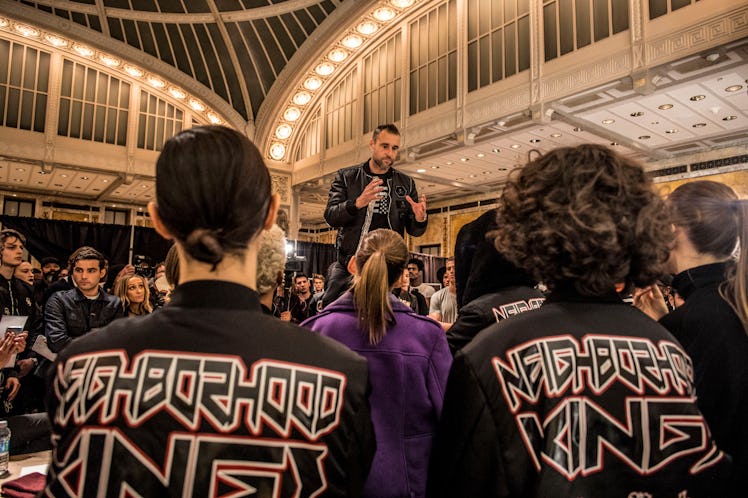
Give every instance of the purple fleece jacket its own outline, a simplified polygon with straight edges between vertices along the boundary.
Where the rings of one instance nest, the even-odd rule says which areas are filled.
[[[371,387],[370,402],[377,447],[370,473],[364,488],[364,496],[381,498],[394,497],[424,497],[429,458],[433,437],[441,411],[448,374],[452,360],[444,332],[434,320],[416,314],[392,295],[391,302],[397,324],[389,327],[383,340],[378,345],[370,345],[367,332],[359,327],[351,291],[326,307],[322,313],[306,320],[302,325],[342,343],[368,360]]]

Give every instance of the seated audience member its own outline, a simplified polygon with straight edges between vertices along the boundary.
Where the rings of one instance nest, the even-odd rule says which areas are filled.
[[[164,276],[173,291],[179,283],[180,279],[180,265],[178,253],[175,245],[172,245],[167,253],[165,260],[165,271]]]
[[[392,291],[395,296],[402,302],[410,307],[415,312],[420,315],[427,316],[428,314],[428,308],[424,296],[417,292],[411,292],[410,287],[410,271],[406,268],[403,272],[402,276],[394,285]]]
[[[309,279],[306,275],[300,273],[295,275],[293,281],[293,289],[290,293],[286,309],[281,311],[280,315],[280,319],[284,321],[289,321],[293,323],[300,323],[310,316],[309,310],[309,306],[312,296]]]
[[[429,316],[439,322],[442,326],[444,330],[448,330],[457,317],[457,309],[456,290],[454,274],[454,259],[450,257],[447,261],[443,278],[444,287],[432,295],[429,307]]]
[[[741,201],[729,186],[711,181],[693,181],[680,186],[667,197],[670,219],[675,227],[676,242],[671,251],[668,270],[677,274],[671,285],[685,301],[669,314],[659,288],[655,286],[635,297],[635,304],[655,318],[677,338],[693,361],[697,402],[719,447],[733,457],[734,467],[728,497],[745,496],[748,489],[748,431],[745,420],[748,415],[748,261],[748,203]],[[737,259],[733,256],[736,247],[740,247]]]
[[[496,250],[490,233],[497,228],[497,210],[493,209],[485,213],[474,221],[462,227],[456,239],[455,254],[455,277],[457,301],[464,303],[459,308],[456,321],[447,332],[447,339],[453,354],[463,347],[482,330],[492,324],[516,314],[540,307],[544,299],[543,294],[534,288],[535,283],[527,273],[509,262]]]
[[[91,330],[106,325],[116,318],[123,317],[123,311],[119,297],[103,292],[99,284],[106,278],[106,261],[103,255],[92,247],[85,246],[75,252],[71,259],[72,278],[75,283],[75,288],[54,293],[48,300],[44,309],[45,333],[49,349],[58,354],[76,337],[82,336]]]
[[[444,333],[436,323],[418,315],[392,295],[391,290],[404,273],[409,252],[401,236],[392,230],[378,229],[365,234],[359,249],[347,268],[354,276],[353,289],[325,307],[320,314],[304,322],[304,326],[340,342],[368,359],[371,388],[370,401],[376,437],[377,450],[363,493],[364,497],[421,497],[425,495],[426,472],[431,446],[431,438],[441,411],[442,399],[451,360]]]
[[[118,281],[115,291],[115,294],[121,302],[124,316],[137,316],[149,314],[153,311],[150,299],[150,291],[147,279],[144,276],[135,274],[127,278],[123,278]]]
[[[14,271],[14,276],[24,282],[32,286],[34,285],[34,277],[33,268],[30,262],[26,261],[22,261],[21,264],[16,267]]]
[[[408,263],[407,269],[409,273],[410,283],[410,292],[416,291],[424,297],[428,306],[430,303],[431,296],[436,292],[434,287],[424,282],[425,268],[423,261],[415,258],[411,258]]]
[[[0,409],[3,413],[2,418],[6,419],[12,434],[12,443],[10,447],[11,456],[47,450],[51,447],[49,422],[45,413],[31,413],[7,416],[13,410],[8,407],[18,397],[20,384],[13,367],[0,368],[0,397],[3,401],[4,406]],[[17,354],[25,350],[27,346],[25,334],[16,334],[7,331],[0,339],[0,366],[7,364],[11,359],[13,354]]]
[[[638,164],[596,144],[550,151],[511,175],[501,197],[496,242],[498,252],[552,289],[543,307],[493,324],[457,353],[450,375],[429,473],[429,496],[639,497],[723,497],[721,487],[731,459],[717,447],[696,404],[690,358],[671,334],[640,311],[623,302],[616,291],[652,284],[663,270],[672,236],[663,201],[653,191],[651,181]]]
[[[46,257],[41,259],[41,279],[34,284],[34,292],[35,300],[41,307],[45,303],[44,297],[47,289],[51,284],[57,280],[57,276],[60,270],[60,260],[54,257]]]
[[[15,364],[5,378],[19,384],[21,391],[18,395],[17,389],[10,391],[13,395],[3,397],[4,403],[0,413],[15,414],[36,411],[43,408],[44,385],[41,377],[35,375],[40,359],[38,354],[32,350],[33,343],[43,332],[43,325],[40,311],[34,300],[33,289],[29,284],[15,276],[16,271],[23,263],[22,258],[26,241],[24,235],[13,229],[0,230],[0,315],[26,317],[22,333],[17,335],[23,339],[24,348],[18,351]],[[4,334],[6,330],[1,330],[0,334]]]
[[[313,295],[309,303],[309,313],[311,317],[323,309],[323,301],[325,294],[325,278],[320,274],[312,274]]]
[[[271,177],[259,150],[240,132],[221,126],[203,126],[182,131],[165,143],[156,164],[156,200],[148,206],[157,233],[174,240],[180,263],[178,284],[167,307],[138,320],[118,320],[73,342],[57,357],[47,403],[53,428],[53,451],[44,496],[141,496],[145,497],[250,494],[265,497],[325,496],[330,497],[359,496],[373,456],[374,442],[367,397],[368,374],[365,360],[334,341],[263,314],[254,288],[260,232],[272,226],[280,198],[271,192]],[[98,378],[100,372],[106,388],[93,392],[83,379]]]
[[[257,260],[257,269],[256,284],[263,312],[268,315],[279,316],[280,312],[275,310],[273,301],[278,287],[283,278],[283,274],[286,262],[286,240],[284,232],[276,223],[270,229],[262,231]]]

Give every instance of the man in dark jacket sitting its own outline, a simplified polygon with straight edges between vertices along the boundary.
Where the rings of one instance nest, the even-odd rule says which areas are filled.
[[[106,261],[103,255],[91,247],[85,247],[78,250],[71,259],[70,271],[76,288],[55,293],[48,300],[44,310],[45,330],[48,346],[53,352],[59,352],[71,342],[74,337],[81,336],[93,329],[104,326],[116,318],[123,316],[123,311],[119,297],[104,293],[99,284],[106,276]]]

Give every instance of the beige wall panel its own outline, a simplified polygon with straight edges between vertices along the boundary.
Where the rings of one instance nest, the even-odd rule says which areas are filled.
[[[743,170],[700,177],[666,182],[656,184],[655,187],[662,196],[666,196],[680,185],[689,182],[699,180],[709,180],[724,183],[732,187],[737,193],[740,198],[748,199],[748,170]]]

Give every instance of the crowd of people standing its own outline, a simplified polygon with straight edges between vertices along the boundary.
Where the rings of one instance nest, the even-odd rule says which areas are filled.
[[[748,432],[741,420],[748,412],[748,250],[748,206],[727,185],[703,180],[686,183],[662,200],[641,166],[598,144],[561,148],[538,157],[511,175],[496,207],[461,229],[436,290],[428,284],[423,262],[410,256],[402,234],[422,235],[428,223],[426,204],[411,178],[393,168],[401,139],[395,125],[382,125],[372,134],[370,160],[340,171],[330,193],[325,219],[338,229],[337,259],[326,275],[285,272],[285,234],[275,223],[279,201],[259,150],[242,134],[221,126],[198,127],[179,133],[165,144],[157,162],[157,196],[148,209],[157,232],[176,243],[151,280],[127,265],[103,289],[110,266],[97,250],[84,246],[70,255],[68,276],[58,280],[59,261],[42,261],[40,282],[30,286],[22,264],[24,236],[12,230],[1,231],[0,299],[3,315],[26,317],[24,326],[0,339],[1,394],[25,444],[54,444],[45,492],[50,496],[175,495],[203,496],[251,490],[258,496],[473,497],[740,497],[748,490]],[[171,286],[167,297],[158,281],[164,273]],[[677,300],[660,292],[666,282]]]

